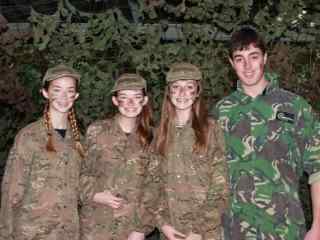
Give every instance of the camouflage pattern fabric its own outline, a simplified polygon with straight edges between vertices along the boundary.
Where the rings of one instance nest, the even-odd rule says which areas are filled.
[[[169,216],[167,224],[171,225],[181,232],[187,235],[192,232],[201,235],[204,240],[212,239],[219,240],[223,239],[221,220],[227,206],[229,194],[227,182],[227,174],[223,133],[219,126],[216,122],[210,120],[209,137],[209,148],[207,154],[199,154],[193,153],[193,146],[195,135],[190,122],[186,126],[182,127],[172,126],[170,132],[170,140],[167,158],[162,163],[165,176],[165,187]]]
[[[2,198],[0,216],[1,225],[0,232],[0,239],[13,240],[54,240],[58,239],[61,240],[79,239],[78,193],[79,189],[79,179],[81,159],[78,153],[73,147],[74,143],[71,134],[71,129],[67,129],[65,138],[62,138],[57,132],[53,131],[53,143],[57,152],[50,152],[46,151],[47,134],[43,119],[29,125],[20,131],[16,137],[14,145],[11,150],[7,161],[5,173],[2,185]]]
[[[246,95],[238,83],[238,90],[219,102],[213,114],[218,118],[225,132],[230,179],[232,202],[231,208],[232,214],[231,234],[232,239],[301,240],[305,233],[305,220],[298,194],[299,179],[305,170],[310,175],[309,184],[320,180],[320,127],[313,114],[311,108],[304,99],[292,93],[279,88],[276,75],[266,74],[269,84],[262,94],[254,98]]]
[[[151,232],[155,226],[155,222],[154,213],[158,210],[157,205],[159,198],[161,183],[160,179],[161,173],[159,169],[159,159],[154,155],[143,150],[140,144],[136,133],[126,134],[123,132],[117,122],[116,117],[114,118],[95,122],[88,127],[86,139],[88,150],[88,158],[86,161],[86,167],[82,170],[81,179],[81,185],[87,195],[83,197],[85,203],[81,209],[81,239],[89,240],[106,240],[127,239],[130,232],[135,231],[147,234]],[[123,198],[125,201],[124,206],[119,210],[113,210],[111,207],[93,203],[92,198],[94,193],[104,191],[109,190],[114,195]]]

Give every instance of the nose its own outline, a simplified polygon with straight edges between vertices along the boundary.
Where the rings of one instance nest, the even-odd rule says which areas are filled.
[[[61,98],[67,99],[68,97],[68,93],[64,91],[62,91],[61,94]]]
[[[134,99],[130,98],[128,100],[128,105],[130,106],[134,105]]]
[[[186,91],[185,87],[180,87],[178,92],[179,94],[179,96],[184,96],[186,92]]]
[[[244,62],[244,68],[247,69],[251,69],[252,63],[251,65],[251,61],[249,59],[245,59]]]

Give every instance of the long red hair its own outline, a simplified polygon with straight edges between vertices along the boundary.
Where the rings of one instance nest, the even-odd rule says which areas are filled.
[[[191,114],[190,119],[192,122],[192,127],[194,131],[195,135],[195,141],[193,145],[193,153],[206,153],[208,149],[209,124],[208,115],[206,104],[201,95],[201,87],[199,83],[198,88],[198,96],[192,106]],[[158,153],[166,157],[168,151],[170,136],[170,131],[171,127],[175,125],[175,121],[176,113],[174,106],[169,98],[169,86],[167,86],[164,95],[161,114],[160,122],[157,133],[157,137],[155,143],[155,148]]]

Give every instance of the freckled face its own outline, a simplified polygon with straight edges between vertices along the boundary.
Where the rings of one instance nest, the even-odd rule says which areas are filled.
[[[55,112],[66,113],[72,108],[75,101],[78,98],[79,94],[76,89],[76,80],[70,77],[61,77],[61,78],[51,81],[47,90],[43,89],[42,88],[42,93],[45,98],[49,100],[49,107],[51,111]]]
[[[239,79],[243,87],[247,87],[251,88],[256,86],[258,87],[264,83],[264,68],[267,59],[267,55],[262,53],[261,49],[258,48],[251,44],[245,49],[241,50],[237,50],[233,53],[232,57],[233,58],[229,60]]]
[[[122,116],[129,118],[134,118],[138,116],[141,112],[142,110],[144,105],[146,105],[148,101],[148,97],[144,95],[143,90],[118,90],[117,95],[112,97],[112,100],[115,106],[117,106],[118,110]]]
[[[198,95],[198,85],[197,81],[193,80],[179,80],[174,82],[169,85],[169,97],[172,103],[177,110],[182,110],[191,109],[193,104],[195,101]]]

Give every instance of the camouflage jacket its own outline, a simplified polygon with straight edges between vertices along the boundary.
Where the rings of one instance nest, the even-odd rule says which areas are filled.
[[[43,119],[40,119],[21,130],[16,137],[15,141],[8,158],[2,185],[2,196],[0,216],[1,225],[0,234],[0,239],[21,240],[59,239],[64,240],[75,239],[79,239],[78,195],[79,187],[79,179],[81,159],[78,153],[73,147],[73,140],[71,134],[71,129],[67,129],[65,138],[62,138],[57,132],[53,131],[53,142],[56,152],[50,152],[46,151],[47,135]]]
[[[86,167],[82,170],[81,179],[81,184],[86,196],[83,196],[84,204],[81,209],[81,238],[86,240],[90,239],[119,240],[127,239],[129,233],[133,231],[148,233],[152,231],[154,227],[154,211],[157,211],[157,204],[160,192],[159,188],[161,187],[160,181],[161,171],[159,171],[159,161],[156,156],[142,149],[136,133],[126,134],[123,132],[117,122],[116,116],[115,118],[95,122],[88,127],[86,138],[86,143],[88,150],[88,158],[86,161]],[[125,202],[124,206],[119,210],[113,210],[110,206],[93,203],[92,200],[94,193],[106,190],[110,191],[114,195],[123,198]]]
[[[168,155],[162,163],[162,167],[165,175],[164,179],[169,219],[165,220],[169,224],[173,226],[179,231],[187,235],[191,232],[202,235],[203,240],[213,239],[218,240],[223,239],[221,223],[222,216],[225,212],[228,202],[229,189],[227,183],[227,172],[226,165],[223,133],[217,123],[210,119],[209,132],[209,146],[207,154],[199,154],[193,153],[193,147],[195,135],[190,122],[185,127],[178,127],[172,126],[170,132],[170,137]]]
[[[227,151],[227,158],[229,167],[232,202],[232,239],[271,239],[302,240],[305,233],[305,220],[298,194],[299,188],[299,179],[304,171],[310,174],[309,183],[320,180],[320,127],[313,114],[311,108],[304,99],[292,93],[279,88],[275,75],[265,75],[270,82],[262,94],[254,98],[247,96],[239,85],[237,91],[222,100],[217,104],[215,112],[225,132]]]

